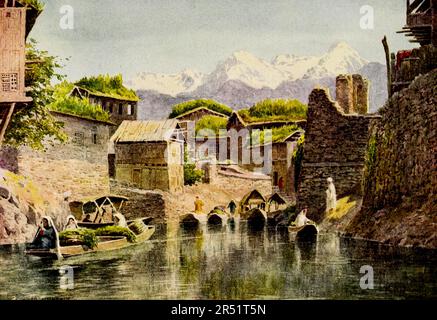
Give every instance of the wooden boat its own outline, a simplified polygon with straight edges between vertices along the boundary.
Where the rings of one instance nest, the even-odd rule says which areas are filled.
[[[116,224],[113,222],[102,223],[82,222],[78,222],[78,226],[82,228],[95,229],[96,229],[108,226],[113,226]],[[140,220],[146,225],[147,225],[154,219],[150,217],[146,217],[148,218],[144,218],[136,219],[136,220]],[[135,221],[135,220],[128,220],[127,223],[129,225],[131,223]]]
[[[289,226],[288,231],[289,229],[290,236],[295,237],[293,238],[310,239],[316,237],[319,231],[318,230],[317,225],[313,224],[306,224],[306,225],[298,227],[294,226]]]
[[[182,225],[187,228],[196,228],[202,223],[206,223],[207,216],[204,214],[189,213],[184,215],[180,216],[179,220]]]
[[[82,245],[61,246],[59,249],[59,253],[65,258],[87,254],[91,253],[109,251],[122,249],[131,246],[142,243],[143,243],[151,238],[155,231],[155,227],[146,225],[144,231],[136,236],[136,242],[132,243],[128,241],[126,237],[122,236],[98,236],[98,242],[96,247],[92,249],[86,246]],[[28,255],[40,257],[45,258],[58,258],[57,249],[29,249],[24,252]]]

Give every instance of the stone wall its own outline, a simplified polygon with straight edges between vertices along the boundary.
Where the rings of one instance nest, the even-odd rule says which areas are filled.
[[[7,146],[5,146],[0,148],[0,168],[16,173],[18,172],[18,150],[15,148]]]
[[[153,217],[153,223],[163,223],[166,219],[166,210],[164,198],[161,193],[131,188],[124,187],[111,180],[111,193],[124,196],[129,198],[129,201],[125,202],[121,210],[128,220],[137,218],[148,217]]]
[[[20,173],[38,182],[41,186],[58,193],[71,192],[74,199],[95,194],[109,192],[108,165],[107,154],[108,150],[109,134],[111,125],[105,122],[91,120],[75,116],[58,113],[53,113],[56,119],[64,123],[63,131],[68,135],[68,142],[64,144],[47,140],[44,144],[46,151],[36,151],[26,147],[21,147],[18,152],[18,167]]]
[[[437,68],[433,71],[416,79],[408,88],[396,93],[392,97],[380,111],[382,117],[380,121],[372,126],[364,183],[365,189],[362,211],[351,224],[348,231],[353,235],[401,245],[420,245],[428,247],[437,247],[437,222],[436,218],[437,206]]]
[[[272,194],[272,190],[271,177],[267,175],[257,174],[236,170],[235,171],[231,168],[226,170],[220,169],[223,167],[220,167],[212,171],[216,174],[210,178],[210,184],[212,185],[219,186],[236,195],[241,193],[244,189],[243,195],[254,189],[258,189],[265,197],[267,197]],[[240,200],[239,198],[234,200]]]
[[[368,138],[369,126],[379,117],[374,115],[364,115],[344,114],[336,102],[332,101],[326,89],[314,89],[309,98],[309,105],[307,127],[305,135],[304,154],[301,173],[300,174],[297,200],[298,210],[308,206],[310,215],[314,219],[319,220],[326,207],[326,200],[325,191],[327,187],[327,178],[332,176],[338,195],[348,194],[359,187],[361,183]]]

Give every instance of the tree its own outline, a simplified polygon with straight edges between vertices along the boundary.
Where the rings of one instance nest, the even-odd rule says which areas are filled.
[[[198,169],[196,169],[196,165],[194,163],[190,163],[188,160],[188,154],[187,150],[185,150],[184,155],[184,185],[193,185],[197,182],[201,181],[203,177],[203,171]]]
[[[31,39],[26,46],[26,59],[39,62],[31,64],[26,72],[26,76],[25,80],[26,86],[30,88],[29,96],[34,100],[31,103],[18,109],[12,118],[5,135],[5,144],[13,146],[27,145],[34,149],[44,150],[43,141],[45,137],[51,137],[55,140],[62,142],[67,140],[66,134],[62,131],[63,123],[56,120],[50,113],[47,106],[54,101],[54,90],[51,84],[52,79],[62,80],[64,76],[57,73],[57,69],[62,68],[56,57],[49,55],[47,51],[42,51],[37,49],[35,40]]]

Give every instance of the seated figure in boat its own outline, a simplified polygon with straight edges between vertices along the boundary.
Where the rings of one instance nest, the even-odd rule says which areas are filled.
[[[295,226],[297,227],[301,227],[307,224],[313,224],[314,222],[306,217],[306,216],[308,209],[306,208],[304,208],[297,216],[295,220]]]
[[[77,222],[74,216],[73,215],[69,215],[67,218],[67,222],[64,228],[64,231],[70,230],[74,230],[79,229]]]
[[[118,226],[126,228],[128,227],[127,222],[123,214],[119,213],[114,214],[114,221],[116,226]]]
[[[52,249],[58,247],[58,239],[57,231],[51,218],[45,215],[42,220],[41,225],[40,225],[33,241],[30,247],[37,249]]]

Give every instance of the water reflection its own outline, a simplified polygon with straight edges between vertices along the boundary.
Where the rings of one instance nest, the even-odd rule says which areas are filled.
[[[437,298],[435,265],[437,261],[435,251],[423,251],[388,247],[369,242],[343,239],[331,234],[320,234],[315,241],[303,241],[290,238],[287,232],[271,229],[251,230],[245,224],[215,228],[210,228],[204,223],[194,230],[182,230],[176,221],[160,227],[152,241],[120,251],[90,255],[58,262],[23,256],[23,246],[0,246],[0,299],[62,298],[73,299],[288,299],[326,298],[341,299],[376,298]],[[359,271],[362,265],[370,265],[374,268],[375,280],[375,290],[362,290],[359,285],[361,275]],[[61,289],[62,275],[58,272],[65,265],[71,266],[74,272],[74,290]]]

